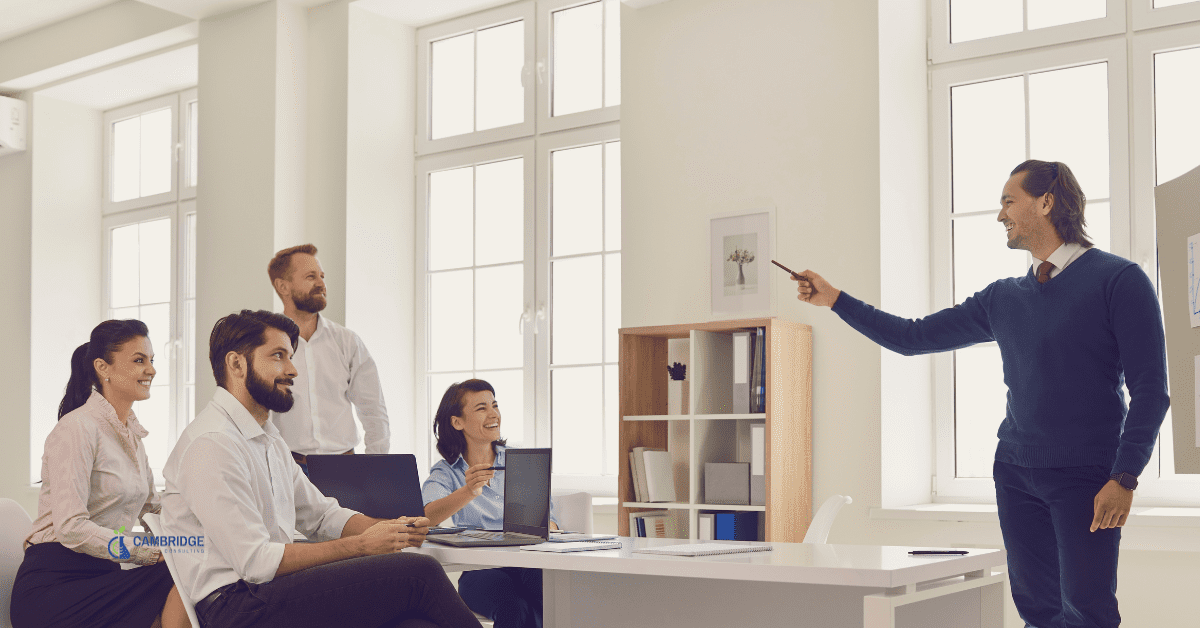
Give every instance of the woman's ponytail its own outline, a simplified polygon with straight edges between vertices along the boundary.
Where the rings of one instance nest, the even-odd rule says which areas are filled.
[[[89,342],[85,342],[74,351],[71,360],[71,374],[65,390],[64,396],[60,404],[58,414],[59,420],[68,413],[82,406],[90,396],[93,388],[97,383],[93,363],[95,358],[89,358]]]
[[[73,353],[71,359],[71,374],[59,407],[58,419],[85,404],[90,396],[93,389],[100,390],[102,386],[96,373],[94,364],[97,357],[111,364],[113,359],[113,354],[126,342],[134,338],[148,336],[147,326],[141,321],[134,319],[110,320],[102,322],[91,331],[90,341],[82,344]]]

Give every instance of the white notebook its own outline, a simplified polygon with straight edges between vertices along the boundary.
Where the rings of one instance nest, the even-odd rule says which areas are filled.
[[[635,553],[681,556],[702,556],[753,552],[772,551],[772,545],[735,545],[715,543],[704,543],[702,544],[686,544],[634,549]]]
[[[622,544],[618,541],[573,541],[571,542],[548,542],[540,544],[519,546],[521,550],[551,552],[561,553],[613,549],[619,549]]]

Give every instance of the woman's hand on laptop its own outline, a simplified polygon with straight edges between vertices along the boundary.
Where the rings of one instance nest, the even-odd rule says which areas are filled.
[[[495,474],[491,464],[481,464],[470,466],[465,473],[465,484],[464,488],[474,497],[479,497],[482,493],[483,487],[488,484]]]

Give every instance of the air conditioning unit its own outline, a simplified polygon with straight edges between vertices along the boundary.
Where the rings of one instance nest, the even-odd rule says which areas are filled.
[[[0,157],[10,154],[26,150],[26,141],[28,125],[26,102],[22,100],[0,96]]]

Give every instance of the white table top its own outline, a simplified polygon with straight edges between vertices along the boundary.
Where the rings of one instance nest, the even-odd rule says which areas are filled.
[[[967,548],[969,555],[911,556],[907,552],[917,549],[952,549],[946,548],[684,540],[621,537],[621,549],[566,553],[556,553],[521,550],[517,547],[458,548],[427,542],[417,551],[437,558],[440,562],[484,566],[524,567],[558,570],[664,576],[891,588],[946,578],[1003,565],[1007,557],[1003,550]],[[634,553],[632,549],[682,544],[705,543],[771,545],[773,551],[691,557],[683,557]]]

